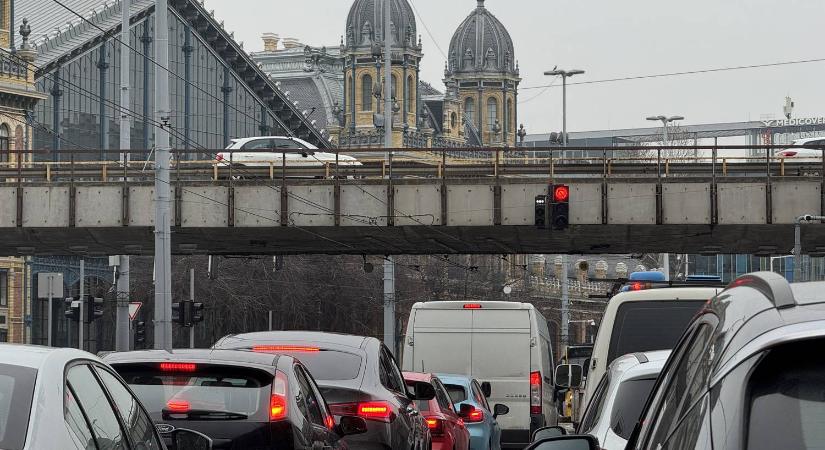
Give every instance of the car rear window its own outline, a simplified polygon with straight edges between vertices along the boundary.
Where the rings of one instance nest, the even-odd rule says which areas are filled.
[[[781,448],[806,449],[822,449],[825,441],[825,360],[815,356],[821,353],[823,339],[802,343],[796,343],[776,348],[760,363],[749,381],[748,397],[746,417],[749,416],[748,437],[748,450],[763,450]]]
[[[317,381],[328,381],[349,380],[356,379],[359,375],[362,363],[362,358],[358,355],[346,352],[322,349],[319,351],[278,351],[275,353],[291,356],[300,361],[308,370]]]
[[[37,370],[30,368],[4,364],[0,364],[0,448],[7,450],[19,450],[24,447],[34,392],[34,388]]]
[[[460,385],[450,384],[445,384],[445,387],[454,405],[455,404],[463,402],[467,400],[467,393],[464,387]]]
[[[205,365],[195,365],[195,370],[190,371],[191,366],[181,370],[162,370],[160,362],[147,364],[118,364],[113,366],[129,385],[155,421],[161,420],[196,419],[185,414],[172,414],[177,410],[191,411],[189,414],[203,414],[202,420],[242,420],[241,415],[252,421],[268,421],[269,415],[268,408],[273,375],[259,370],[227,366]]]
[[[675,346],[692,319],[707,301],[701,300],[665,300],[659,301],[629,302],[621,305],[618,309],[612,333],[606,364],[608,365],[618,357],[631,353],[671,349]]]
[[[642,409],[649,395],[656,380],[655,378],[645,378],[626,381],[620,384],[612,409],[610,424],[613,431],[624,439],[628,440],[641,414]]]

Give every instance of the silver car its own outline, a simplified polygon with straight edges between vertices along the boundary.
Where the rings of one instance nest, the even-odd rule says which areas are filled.
[[[72,349],[0,344],[0,450],[45,449],[115,449],[162,450],[166,448],[148,415],[142,406],[112,369],[92,354]]]

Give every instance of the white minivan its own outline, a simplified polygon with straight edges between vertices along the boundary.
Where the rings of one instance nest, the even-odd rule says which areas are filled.
[[[509,407],[509,414],[497,418],[502,432],[502,448],[524,448],[529,442],[532,431],[540,427],[557,424],[558,416],[554,396],[553,352],[546,320],[531,304],[515,302],[445,302],[416,303],[412,308],[406,333],[402,363],[403,371],[458,374],[469,376],[490,384],[490,392],[485,392],[491,403],[500,403]]]

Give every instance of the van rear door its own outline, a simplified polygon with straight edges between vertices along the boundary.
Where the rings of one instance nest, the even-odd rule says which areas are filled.
[[[470,376],[471,372],[471,341],[472,311],[461,309],[429,309],[424,308],[414,310],[412,355],[409,362],[405,354],[405,370],[417,372],[431,372],[461,374]]]
[[[508,414],[497,419],[502,429],[530,429],[530,415],[529,382],[531,363],[531,322],[528,310],[514,309],[481,309],[473,311],[472,355],[472,374],[477,380],[491,382],[492,394],[488,400],[491,405],[498,403],[507,405],[511,410]]]

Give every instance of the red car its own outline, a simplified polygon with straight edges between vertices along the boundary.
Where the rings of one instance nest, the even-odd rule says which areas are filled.
[[[404,372],[403,376],[408,384],[419,382],[428,382],[432,384],[436,393],[435,398],[428,400],[417,400],[416,405],[418,410],[424,418],[426,422],[432,437],[432,450],[470,450],[470,435],[461,416],[454,409],[447,390],[439,379],[431,374]],[[470,413],[469,409],[466,413]]]

